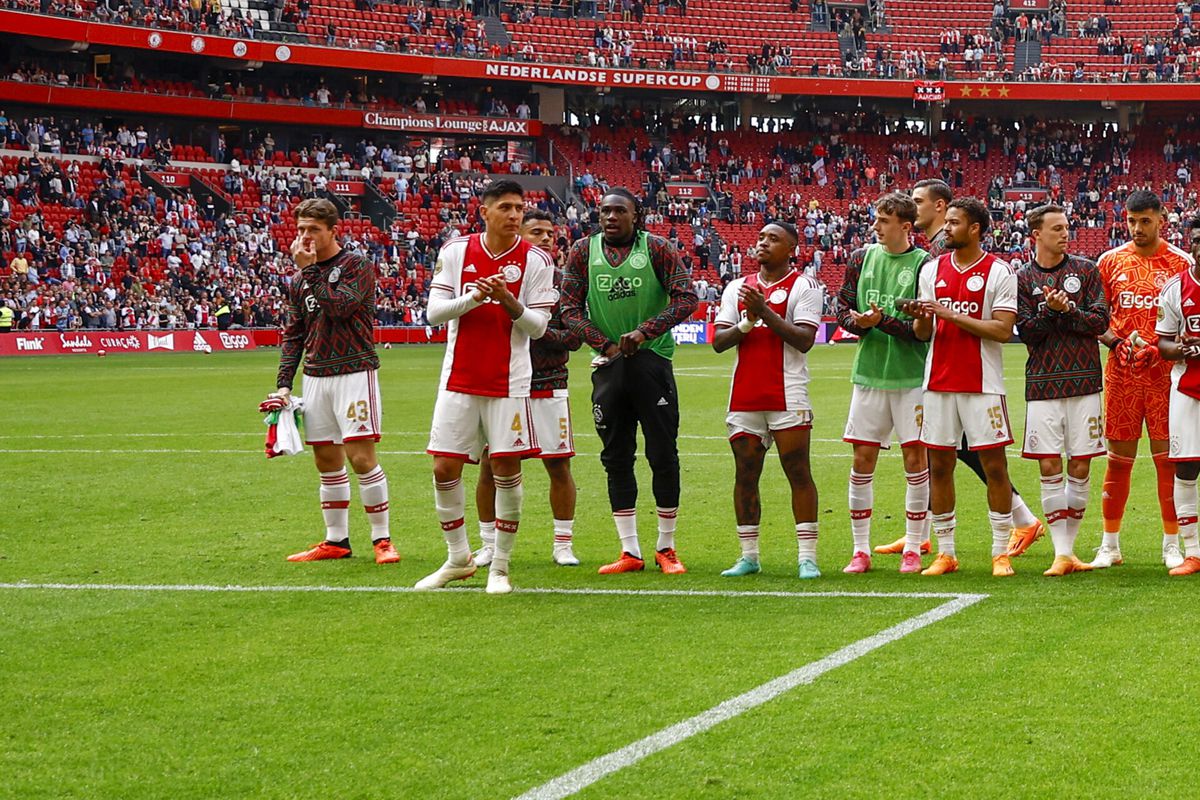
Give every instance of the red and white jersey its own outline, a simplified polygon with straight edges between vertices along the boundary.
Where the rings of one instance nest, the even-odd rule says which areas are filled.
[[[1155,331],[1157,335],[1178,338],[1185,336],[1200,337],[1200,284],[1190,268],[1171,279],[1164,288],[1159,299],[1158,318]],[[1184,359],[1173,363],[1171,376],[1173,388],[1190,397],[1200,399],[1200,361]]]
[[[737,346],[729,404],[729,411],[797,411],[810,409],[807,391],[809,380],[806,354],[786,343],[759,320]],[[758,287],[766,297],[767,305],[781,317],[794,323],[816,328],[820,324],[825,290],[814,279],[793,269],[775,283],[761,284],[759,275],[755,274],[731,281],[724,291],[715,324],[718,328],[735,326],[745,317],[745,308],[738,297],[741,286]]]
[[[1008,264],[988,252],[966,268],[956,265],[952,251],[940,256],[931,266],[928,262],[922,270],[919,283],[919,299],[937,302],[974,319],[991,320],[995,311],[1017,311],[1018,283],[1016,275]],[[925,390],[938,392],[1004,394],[1002,343],[977,337],[949,321],[935,318],[930,351],[926,359]]]
[[[499,397],[529,397],[532,373],[528,336],[516,327],[506,311],[498,303],[490,300],[448,323],[448,341],[440,383],[441,388],[466,394]],[[493,255],[486,248],[481,233],[450,240],[441,248],[430,288],[448,291],[456,298],[470,293],[479,279],[498,274],[503,275],[509,290],[524,306],[549,312],[557,302],[552,259],[548,254],[520,239],[504,253]]]

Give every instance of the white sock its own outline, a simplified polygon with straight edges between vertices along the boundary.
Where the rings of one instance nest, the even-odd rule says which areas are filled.
[[[757,562],[759,559],[759,525],[737,525],[737,533],[743,557]]]
[[[796,524],[795,528],[797,537],[798,555],[798,561],[809,560],[816,561],[816,552],[818,533],[818,522],[803,522]]]
[[[377,465],[374,469],[367,473],[359,476],[360,497],[371,527],[371,537],[373,541],[390,538],[388,499],[388,482],[382,467]]]
[[[848,497],[853,541],[853,552],[870,553],[870,531],[873,506],[873,475],[858,473],[852,469],[850,473]]]
[[[1193,480],[1189,481],[1174,477],[1174,499],[1177,517],[1180,528],[1180,535],[1183,541],[1187,557],[1200,557],[1200,538],[1197,527],[1198,498],[1197,493],[1197,481]]]
[[[484,546],[494,546],[495,541],[496,529],[495,520],[490,521],[479,521],[479,530],[481,541]]]
[[[1073,552],[1074,540],[1069,531],[1070,515],[1068,509],[1068,501],[1063,473],[1041,477],[1041,498],[1043,513],[1046,518],[1055,551],[1055,556],[1070,556]]]
[[[938,542],[939,553],[945,553],[950,556],[956,556],[955,541],[956,515],[954,511],[942,514],[930,514],[932,531]]]
[[[1168,534],[1164,533],[1162,539],[1162,546],[1165,551],[1167,546],[1172,545],[1179,546],[1179,534]]]
[[[1034,524],[1038,521],[1022,497],[1015,492],[1013,492],[1011,508],[1011,515],[1014,527],[1027,527]]]
[[[521,516],[523,495],[522,474],[519,472],[510,476],[494,476],[496,491],[496,538],[493,559],[490,569],[498,573],[507,574],[510,559]]]
[[[1006,553],[1014,521],[1012,513],[999,513],[989,511],[989,521],[992,531],[992,558]]]
[[[556,518],[553,520],[554,542],[555,547],[564,546],[571,546],[573,539],[573,519],[562,520]]]
[[[448,549],[448,562],[458,565],[466,565],[471,553],[464,520],[465,506],[465,491],[461,478],[443,483],[434,481],[436,513],[441,524]]]
[[[345,467],[333,472],[321,472],[319,496],[326,529],[326,541],[348,545],[348,510],[350,499],[350,481]]]
[[[612,512],[618,535],[622,546],[622,550],[638,558],[642,557],[638,538],[636,509],[625,509]]]
[[[907,485],[905,498],[906,518],[906,526],[904,552],[920,552],[920,546],[928,537],[928,525],[930,515],[928,509],[930,486],[929,469],[914,473],[906,473]]]
[[[656,509],[658,524],[658,539],[656,549],[660,551],[674,548],[677,519],[678,507],[671,508],[657,507]]]
[[[1120,548],[1119,541],[1120,532],[1110,533],[1106,531],[1103,534],[1102,542],[1103,546],[1112,548],[1119,551]]]
[[[1067,476],[1067,498],[1069,514],[1067,521],[1067,531],[1071,538],[1071,542],[1075,543],[1088,504],[1090,492],[1090,478],[1079,479]]]

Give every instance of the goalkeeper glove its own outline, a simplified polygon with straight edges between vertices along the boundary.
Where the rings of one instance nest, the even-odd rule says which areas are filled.
[[[1164,362],[1156,346],[1152,345],[1148,345],[1137,350],[1132,359],[1132,365],[1135,370],[1145,370]]]
[[[1122,338],[1114,342],[1110,349],[1116,359],[1118,364],[1122,366],[1129,366],[1132,362],[1136,348],[1126,339]]]

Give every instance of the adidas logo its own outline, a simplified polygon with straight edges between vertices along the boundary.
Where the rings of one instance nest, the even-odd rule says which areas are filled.
[[[464,273],[470,272],[471,273],[476,273],[477,271],[474,265],[469,264],[464,268]]]
[[[660,397],[660,398],[656,405],[662,407],[660,406],[665,406],[669,405],[667,400],[663,397]]]
[[[1183,304],[1184,307],[1191,307],[1195,305],[1194,301],[1190,298],[1188,298]]]
[[[940,280],[935,284],[935,288],[944,288],[948,285],[947,284],[944,280]]]
[[[565,442],[560,442],[560,443],[557,449],[562,450],[568,449],[567,448],[567,446]]]
[[[358,427],[357,432],[364,433],[368,431],[368,429],[365,425],[361,424]]]
[[[1034,287],[1033,291],[1032,289],[1032,294],[1036,296],[1038,295],[1042,295],[1043,293],[1040,287]]]
[[[1117,278],[1118,281],[1127,281],[1128,279],[1127,274],[1123,273],[1121,273]]]
[[[519,437],[513,441],[513,447],[523,447],[525,442]]]

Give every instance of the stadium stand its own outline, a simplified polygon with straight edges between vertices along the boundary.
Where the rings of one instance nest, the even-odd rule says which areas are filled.
[[[231,206],[226,216],[187,191],[164,200],[146,188],[135,160],[138,139],[127,128],[4,118],[3,133],[41,131],[64,155],[6,151],[2,158],[5,188],[0,202],[3,296],[19,301],[28,326],[92,327],[115,322],[116,327],[214,325],[214,304],[232,302],[232,325],[275,325],[287,262],[283,254],[294,233],[290,208],[338,175],[364,175],[400,212],[386,231],[352,209],[343,227],[346,245],[368,254],[380,267],[380,324],[420,324],[433,255],[444,239],[473,227],[479,191],[486,180],[480,160],[449,157],[420,174],[395,172],[401,157],[349,143],[322,167],[299,167],[300,154],[252,157],[248,164],[214,163],[213,155],[193,146],[170,148],[170,171],[193,175]],[[803,234],[797,260],[830,287],[837,287],[849,252],[869,240],[869,201],[880,191],[927,177],[943,177],[960,192],[988,197],[998,220],[988,246],[1015,259],[1028,257],[1023,212],[1035,202],[1022,199],[1022,184],[1044,188],[1046,197],[1065,203],[1076,220],[1077,250],[1093,257],[1125,236],[1119,221],[1121,199],[1133,188],[1147,182],[1166,198],[1175,243],[1199,206],[1190,170],[1199,155],[1191,129],[1147,126],[1135,138],[1107,128],[1028,121],[1019,129],[995,120],[951,119],[939,140],[891,128],[884,118],[862,113],[843,134],[812,118],[784,131],[712,131],[666,115],[648,117],[624,110],[598,115],[589,127],[548,134],[566,158],[581,167],[576,182],[582,206],[566,212],[544,193],[531,200],[563,214],[563,240],[580,234],[604,185],[633,185],[646,191],[649,228],[676,241],[705,300],[753,261],[750,248],[764,219],[794,220]],[[713,190],[706,201],[675,199],[668,190],[675,178],[702,182]],[[154,140],[140,154],[150,161],[162,140]],[[404,198],[397,196],[401,179],[408,181]]]
[[[780,2],[694,0],[666,2],[588,0],[566,4],[476,2],[473,6],[404,5],[367,0],[236,0],[225,5],[203,2],[151,8],[117,0],[98,3],[73,0],[46,0],[34,8],[30,0],[11,0],[9,7],[114,23],[247,38],[264,38],[371,51],[590,65],[790,75],[819,75],[902,79],[971,76],[1037,81],[1150,82],[1189,80],[1200,70],[1200,48],[1192,29],[1192,4],[1154,0],[1131,0],[1118,4],[1100,0],[1054,0],[1038,10],[1013,9],[1006,1],[879,0],[864,11],[842,2],[831,9],[821,0]],[[194,91],[182,86],[164,86],[167,91]]]

